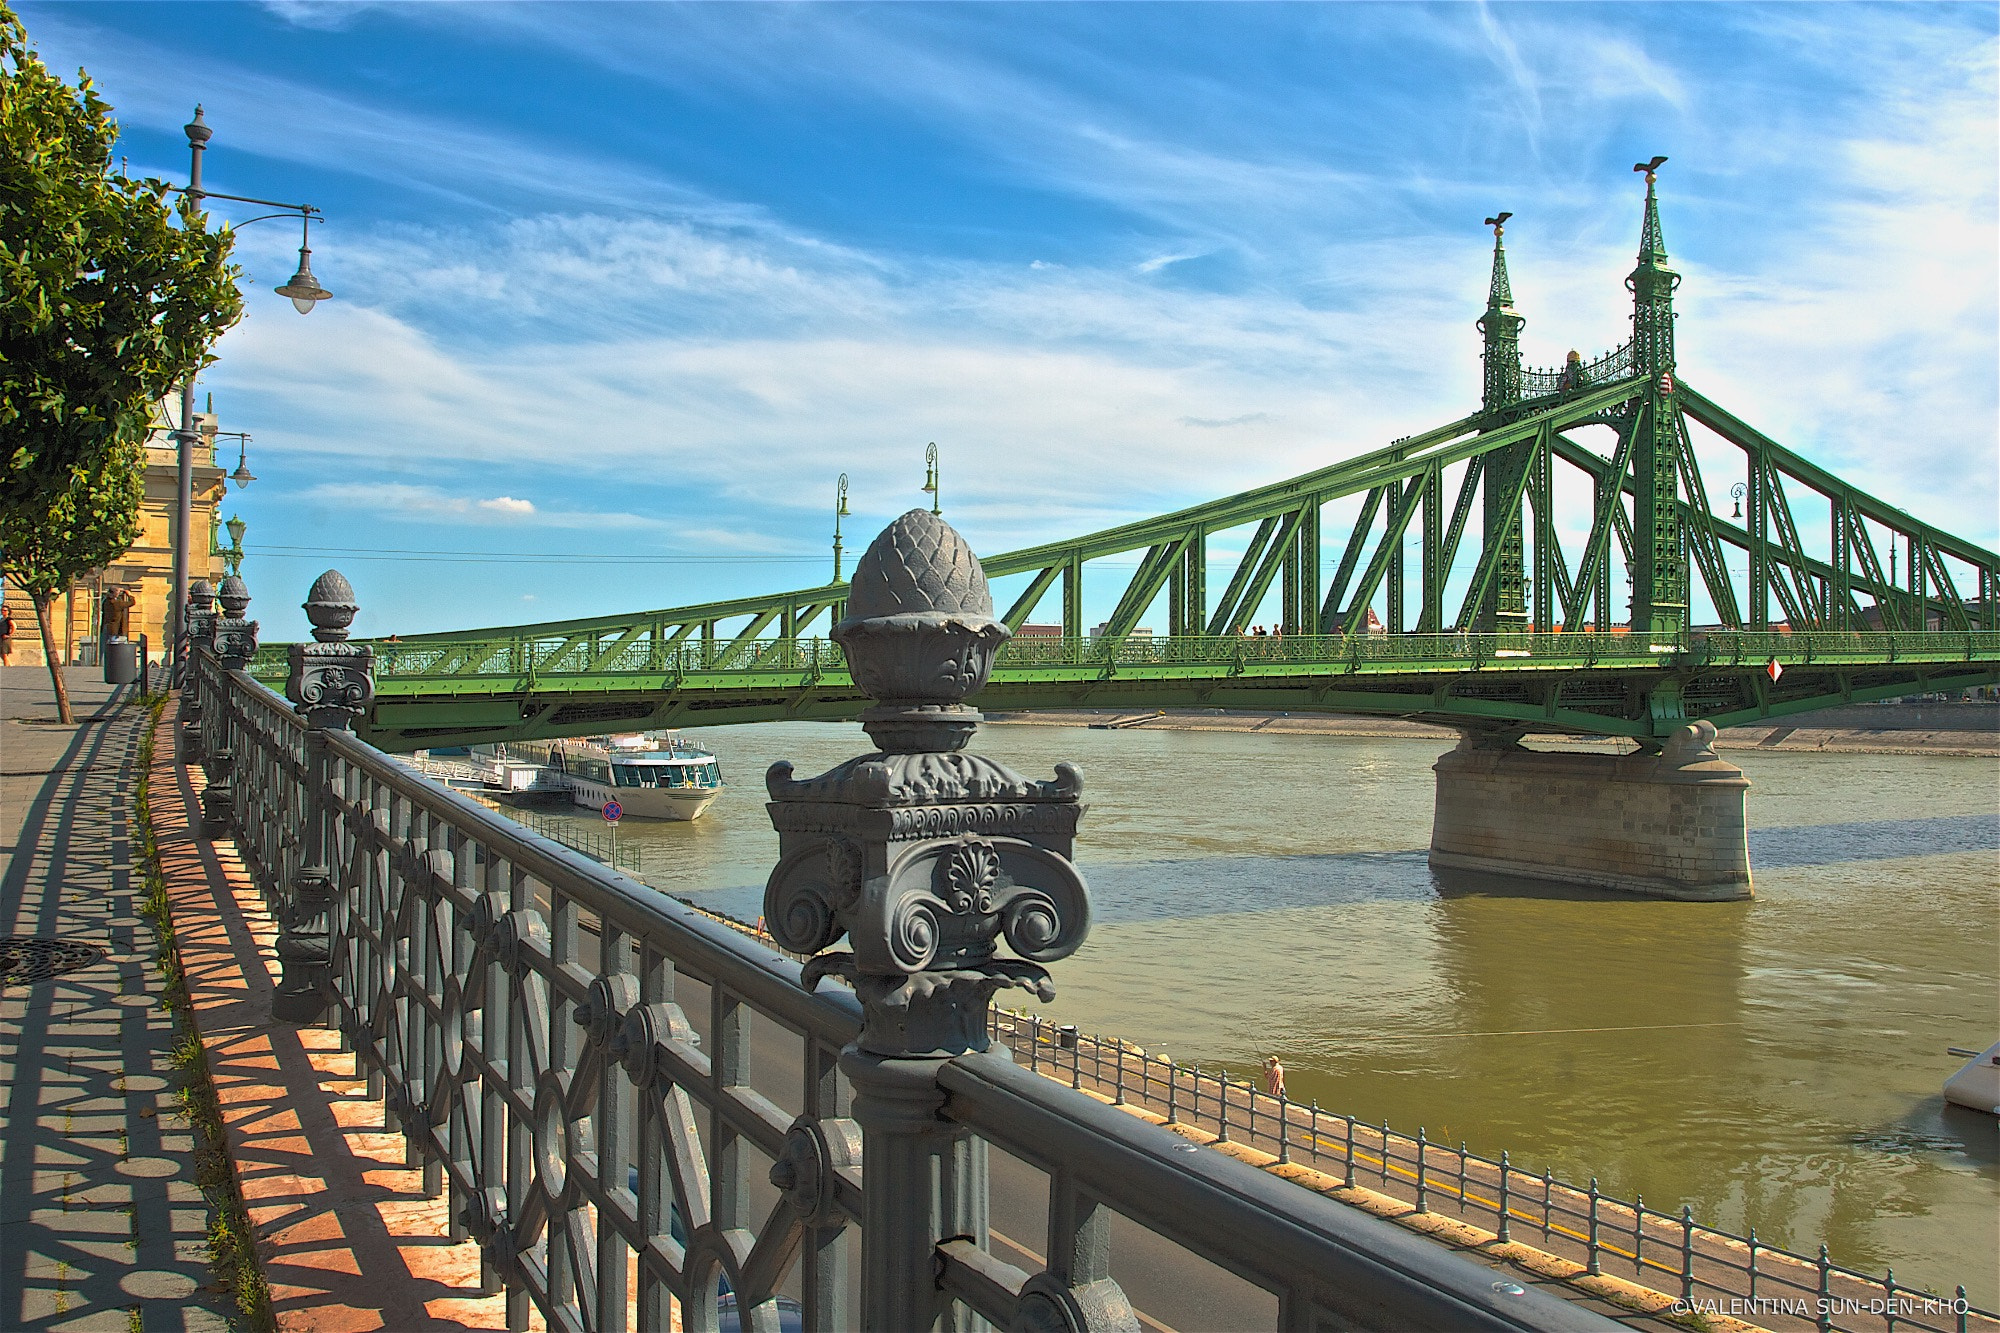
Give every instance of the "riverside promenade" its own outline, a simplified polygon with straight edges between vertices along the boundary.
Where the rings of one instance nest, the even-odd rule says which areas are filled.
[[[6,937],[4,981],[0,983],[0,1083],[6,1090],[0,1161],[0,1329],[220,1330],[230,1326],[235,1302],[216,1288],[206,1240],[214,1214],[196,1178],[195,1132],[181,1112],[182,1071],[174,1062],[177,1022],[167,1008],[153,929],[141,914],[146,888],[133,821],[133,793],[149,715],[130,686],[112,690],[76,668],[66,677],[77,722],[60,724],[45,667],[0,667],[0,917],[0,936]]]
[[[133,805],[150,713],[129,687],[114,692],[78,669],[67,676],[78,723],[58,726],[45,668],[7,667],[0,676],[0,758],[4,758],[4,934],[19,940],[55,942],[74,969],[46,979],[11,962],[53,957],[42,944],[12,949],[0,1011],[0,1080],[7,1088],[0,1190],[0,1329],[201,1330],[276,1328],[293,1333],[505,1328],[505,1297],[480,1293],[476,1247],[450,1240],[444,1202],[423,1196],[420,1170],[405,1168],[403,1137],[383,1132],[383,1111],[332,1032],[271,1021],[273,925],[228,841],[196,837],[201,767],[176,762],[176,703],[168,701],[153,755],[149,801],[187,1000],[270,1297],[262,1308],[210,1261],[217,1165],[181,1095],[200,1076],[181,1018],[167,1008],[168,987],[153,929],[142,914],[146,887]]]

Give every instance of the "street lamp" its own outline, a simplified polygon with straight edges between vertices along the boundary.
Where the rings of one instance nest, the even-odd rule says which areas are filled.
[[[310,268],[309,230],[311,213],[301,213],[303,231],[298,270],[286,284],[275,289],[277,294],[288,297],[297,311],[303,315],[311,313],[316,302],[330,298],[331,293],[319,285]]]
[[[837,583],[841,580],[843,545],[842,541],[841,520],[850,514],[847,501],[849,484],[847,474],[841,473],[837,483],[837,498],[835,516],[835,530],[833,536],[833,554],[834,558],[832,582]]]
[[[927,477],[921,490],[931,495],[933,499],[932,511],[934,515],[940,514],[940,474],[938,446],[933,442],[928,444],[926,453]]]
[[[180,422],[172,434],[176,441],[178,458],[172,581],[169,596],[170,681],[178,678],[183,659],[182,643],[189,572],[193,457],[199,433],[196,429],[194,403],[195,380],[192,372],[181,386]],[[221,199],[276,208],[284,211],[250,219],[239,226],[277,216],[300,216],[309,242],[309,221],[320,211],[313,206],[205,191],[202,184],[203,157],[212,134],[199,104],[190,123],[183,127],[190,147],[189,185],[183,189],[168,188],[192,200],[198,208],[204,199]],[[315,304],[331,295],[311,275],[308,244],[301,245],[299,271],[277,292],[290,298],[300,313],[309,313]],[[238,469],[231,477],[241,488],[254,478],[240,455]]]
[[[1733,502],[1733,509],[1731,517],[1739,520],[1743,517],[1741,505],[1741,501],[1747,493],[1747,485],[1742,482],[1736,482],[1731,487],[1729,493]]]
[[[224,526],[231,536],[231,546],[223,555],[230,575],[238,575],[244,556],[242,541],[247,525],[240,515],[233,515]]]
[[[247,432],[232,432],[216,431],[211,433],[217,437],[230,437],[239,439],[239,461],[236,469],[228,475],[228,480],[235,483],[239,490],[258,479],[247,467],[247,442],[251,437]]]

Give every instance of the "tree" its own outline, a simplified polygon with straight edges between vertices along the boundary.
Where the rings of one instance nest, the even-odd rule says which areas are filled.
[[[0,511],[0,565],[9,580],[27,592],[33,602],[61,721],[73,722],[71,707],[56,655],[52,609],[57,598],[82,574],[105,566],[128,549],[137,536],[139,511],[144,491],[144,450],[141,442],[127,441],[114,444],[94,469],[76,468],[68,484],[40,509]]]
[[[51,74],[29,46],[23,24],[0,0],[0,528],[5,531],[7,567],[35,571],[21,581],[75,578],[119,556],[134,536],[133,513],[154,406],[171,388],[212,360],[208,349],[241,314],[229,228],[211,232],[198,205],[183,195],[174,209],[164,203],[169,185],[156,179],[127,180],[109,169],[118,128],[84,72],[73,88]],[[70,714],[58,675],[55,682],[64,721]],[[47,608],[37,600],[47,645]],[[122,531],[123,545],[104,545]]]

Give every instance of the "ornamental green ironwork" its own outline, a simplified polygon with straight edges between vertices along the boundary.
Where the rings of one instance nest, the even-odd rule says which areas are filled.
[[[1019,581],[1000,622],[1019,632],[1045,603],[1060,607],[1060,635],[1009,642],[977,699],[981,708],[1235,706],[1388,714],[1480,727],[1561,730],[1658,738],[1693,716],[1726,724],[1833,703],[2000,682],[2000,556],[1861,491],[1764,435],[1679,378],[1674,359],[1674,289],[1660,218],[1656,158],[1635,167],[1647,180],[1628,343],[1588,363],[1574,353],[1561,371],[1523,370],[1500,213],[1495,216],[1492,278],[1480,329],[1487,375],[1478,412],[1351,459],[1164,515],[984,558],[987,579]],[[570,734],[627,726],[855,715],[866,703],[825,632],[848,615],[846,583],[627,615],[421,635],[376,643],[381,689],[366,734],[385,746]],[[1705,478],[1693,445],[1696,428],[1738,451],[1742,473]],[[1097,629],[1085,627],[1085,578],[1117,578],[1113,611]],[[1799,515],[1807,509],[1830,516],[1825,552],[1808,546]],[[1704,630],[1688,623],[1697,587],[1719,623]],[[1572,433],[1590,425],[1612,432],[1607,452],[1588,447]],[[1134,632],[1164,602],[1167,635],[1148,639]],[[1742,511],[1725,517],[1709,501],[1741,487]],[[1216,540],[1242,544],[1233,564],[1209,561]],[[1588,494],[1588,512],[1557,514],[1562,494]],[[1584,532],[1581,546],[1565,551],[1562,530]]]

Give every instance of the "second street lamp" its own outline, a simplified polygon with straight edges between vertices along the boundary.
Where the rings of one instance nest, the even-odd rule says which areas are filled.
[[[170,681],[178,680],[183,662],[186,600],[189,576],[192,514],[192,480],[194,453],[199,438],[194,407],[195,377],[191,372],[181,385],[180,420],[172,434],[177,444],[177,484],[173,546],[173,566],[166,631],[170,647]],[[302,315],[331,295],[316,279],[310,270],[309,225],[319,211],[314,206],[206,191],[202,182],[203,156],[213,132],[198,104],[193,119],[184,128],[190,148],[189,186],[175,191],[192,200],[198,209],[206,198],[261,205],[284,211],[247,220],[238,226],[272,217],[299,216],[305,229],[298,272],[276,292],[289,298]],[[240,456],[237,472],[231,476],[241,486],[254,479]]]

